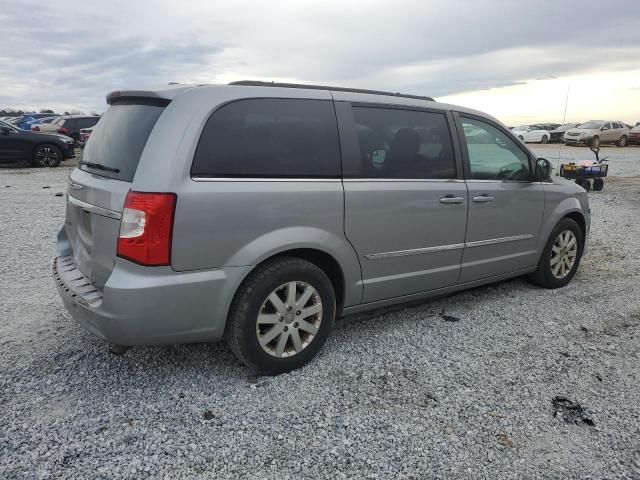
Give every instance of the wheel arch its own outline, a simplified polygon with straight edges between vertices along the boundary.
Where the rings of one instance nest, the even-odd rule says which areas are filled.
[[[324,272],[332,283],[336,297],[337,314],[341,314],[345,299],[345,281],[344,272],[337,259],[327,252],[313,248],[295,248],[281,252],[270,257],[261,263],[282,257],[296,257],[307,261],[315,265]]]
[[[310,247],[294,247],[271,253],[271,254],[262,258],[248,270],[236,287],[231,304],[233,303],[241,290],[253,273],[266,264],[280,258],[293,257],[305,260],[313,264],[322,270],[328,277],[334,289],[336,297],[336,311],[337,315],[341,314],[344,307],[347,296],[347,281],[344,270],[335,256],[321,249]]]
[[[583,211],[580,201],[575,197],[566,197],[553,207],[549,213],[545,215],[545,219],[540,231],[540,235],[537,246],[539,255],[541,255],[548,240],[553,230],[560,221],[564,218],[570,218],[577,222],[585,239],[588,232],[588,222]]]
[[[564,218],[568,218],[574,220],[579,226],[581,230],[583,241],[586,239],[587,229],[586,220],[582,212],[578,211],[573,211],[568,213],[563,217],[560,220]]]

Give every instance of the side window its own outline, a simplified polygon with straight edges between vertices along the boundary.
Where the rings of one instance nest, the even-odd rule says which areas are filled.
[[[192,176],[231,177],[287,177],[294,178],[307,177],[316,178],[329,177],[336,178],[340,176],[340,154],[336,118],[332,101],[325,100],[271,99],[248,99],[230,103],[215,111],[206,123],[196,150],[191,172]]]
[[[469,159],[471,175],[470,179],[491,180],[529,180],[529,163],[528,156],[517,144],[514,140],[497,128],[486,122],[470,118],[461,117]]]
[[[353,112],[358,136],[363,178],[434,179],[456,178],[456,170],[450,134],[444,113],[435,113],[389,108],[353,106]]]
[[[611,123],[607,123],[603,124],[602,130],[610,130],[611,128]]]

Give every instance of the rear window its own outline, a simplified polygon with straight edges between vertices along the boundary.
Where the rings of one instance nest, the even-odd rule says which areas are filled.
[[[143,150],[150,134],[157,120],[168,102],[142,99],[123,99],[113,105],[102,115],[85,148],[82,160],[88,162],[99,165],[104,168],[82,164],[80,168],[94,174],[125,181],[132,181],[134,176]]]
[[[325,100],[284,99],[248,99],[234,102],[219,108],[207,121],[197,148],[191,172],[193,177],[228,177],[307,178],[338,177],[340,173],[340,159],[338,133],[333,102]]]

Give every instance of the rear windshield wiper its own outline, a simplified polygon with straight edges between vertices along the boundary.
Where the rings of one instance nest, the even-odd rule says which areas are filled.
[[[77,164],[81,165],[85,165],[91,168],[108,171],[116,173],[119,173],[120,171],[119,169],[107,166],[102,164],[84,161],[81,161]]]

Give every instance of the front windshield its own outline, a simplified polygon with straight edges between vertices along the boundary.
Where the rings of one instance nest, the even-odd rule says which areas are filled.
[[[578,128],[585,129],[599,129],[603,124],[603,122],[599,121],[589,121],[578,126]]]

